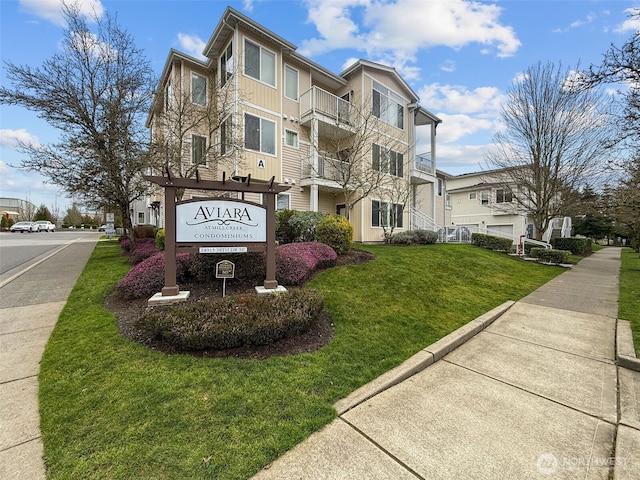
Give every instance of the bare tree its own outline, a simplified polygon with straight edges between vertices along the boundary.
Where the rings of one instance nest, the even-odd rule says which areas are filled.
[[[399,169],[404,165],[404,154],[408,149],[398,138],[388,132],[389,128],[373,110],[371,101],[363,100],[362,104],[354,104],[338,98],[337,112],[333,117],[333,123],[324,129],[317,142],[312,141],[312,154],[317,158],[317,162],[310,161],[309,166],[315,175],[338,183],[345,202],[346,215],[349,219],[351,209],[362,200],[368,197],[388,180],[389,173],[387,160],[394,152],[402,157]],[[394,168],[398,169],[398,162]],[[405,169],[404,175],[408,174]]]
[[[501,117],[504,128],[494,135],[495,148],[486,158],[488,165],[494,170],[491,176],[494,186],[503,192],[502,202],[491,204],[495,208],[503,207],[525,212],[532,217],[536,233],[536,238],[541,239],[551,219],[562,215],[572,192],[588,181],[592,182],[604,168],[606,157],[605,147],[609,142],[609,100],[602,91],[582,88],[584,84],[580,75],[569,69],[563,70],[561,65],[539,63],[528,68],[522,78],[512,84],[508,91],[508,102],[502,106]]]
[[[60,143],[45,145],[21,144],[20,149],[29,156],[22,163],[23,168],[37,171],[70,194],[97,208],[109,203],[117,206],[122,216],[125,228],[131,233],[130,204],[144,194],[149,185],[139,175],[151,164],[146,147],[148,143],[144,120],[149,108],[154,84],[151,66],[141,50],[134,45],[132,37],[118,26],[113,17],[95,18],[95,33],[90,30],[86,18],[82,16],[77,6],[64,4],[62,9],[67,25],[61,45],[62,51],[44,62],[41,67],[19,66],[9,62],[5,63],[7,76],[14,88],[0,87],[0,103],[21,106],[36,112],[51,125],[61,131]]]
[[[171,88],[164,88],[162,94],[156,96],[155,106],[152,120],[153,132],[151,151],[155,163],[169,169],[173,175],[188,178],[193,178],[207,167],[215,178],[219,168],[227,169],[232,173],[240,168],[241,135],[239,135],[236,113],[239,96],[234,94],[233,81],[227,81],[221,86],[212,76],[207,75],[207,80],[211,85],[202,92],[193,92],[190,84],[177,78],[168,79],[178,84]],[[184,188],[177,191],[178,201],[184,194]],[[194,143],[194,137],[207,140],[199,144]]]
[[[640,144],[640,139],[638,135],[640,128],[640,31],[636,30],[629,40],[620,47],[612,44],[603,56],[602,64],[598,66],[590,65],[586,80],[589,86],[610,83],[620,83],[624,107],[618,119],[615,123],[619,128],[621,135],[616,138],[616,142],[621,142],[637,149]],[[640,9],[629,9],[629,21],[640,20]]]
[[[384,149],[382,153],[382,159],[381,170],[388,172],[381,180],[374,192],[380,203],[378,211],[380,225],[383,229],[383,234],[385,243],[391,243],[394,231],[398,227],[403,227],[404,214],[409,203],[413,195],[413,191],[409,179],[408,174],[410,166],[406,152],[391,151]]]

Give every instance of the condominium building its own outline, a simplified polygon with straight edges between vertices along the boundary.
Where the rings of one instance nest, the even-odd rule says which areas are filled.
[[[420,105],[417,94],[394,68],[365,60],[358,60],[340,74],[335,74],[296,52],[296,46],[232,8],[227,7],[204,49],[205,62],[171,49],[162,73],[154,105],[146,123],[151,130],[152,150],[175,175],[201,179],[263,182],[274,181],[291,187],[277,197],[277,208],[336,213],[347,216],[354,227],[354,242],[379,242],[391,223],[396,231],[430,223],[445,223],[441,181],[436,172],[436,129],[441,120]],[[148,199],[148,205],[162,211],[163,199],[160,193]],[[185,191],[183,199],[205,196],[204,192]],[[257,197],[244,200],[259,203],[263,200]]]

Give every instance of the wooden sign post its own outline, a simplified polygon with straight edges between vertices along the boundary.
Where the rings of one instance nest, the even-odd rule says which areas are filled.
[[[291,188],[286,185],[274,184],[275,176],[268,183],[252,181],[250,176],[237,180],[225,178],[225,173],[222,181],[200,180],[198,174],[196,179],[173,177],[167,171],[167,177],[143,176],[147,181],[162,186],[165,192],[165,284],[161,292],[161,297],[176,297],[181,294],[176,278],[176,254],[181,252],[220,253],[251,252],[264,252],[266,256],[266,276],[262,289],[267,291],[277,289],[275,257],[275,217],[276,195]],[[244,193],[258,193],[266,196],[266,206],[241,200],[218,197],[180,202],[176,203],[176,192],[177,188],[229,192],[241,192],[244,200]]]

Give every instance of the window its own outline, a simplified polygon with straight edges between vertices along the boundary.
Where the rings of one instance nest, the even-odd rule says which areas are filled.
[[[138,222],[136,222],[140,225],[145,224],[145,213],[143,212],[138,212]]]
[[[173,99],[173,90],[171,80],[169,79],[166,85],[165,90],[165,111],[169,111],[171,107]]]
[[[228,116],[220,126],[220,150],[221,156],[231,152],[231,136],[233,131],[232,116]]]
[[[226,48],[220,58],[220,81],[221,85],[225,85],[229,78],[233,75],[233,71],[235,67],[233,59],[233,43],[231,42]]]
[[[404,129],[404,102],[402,98],[388,89],[388,88],[379,83],[374,81],[372,94],[373,104],[373,114],[377,117],[389,124],[401,129]]]
[[[206,137],[201,136],[197,135],[192,135],[192,140],[191,153],[192,151],[191,162],[192,164],[197,165],[201,164],[206,165]]]
[[[275,87],[275,54],[266,50],[250,41],[245,40],[245,65],[244,70],[246,75]]]
[[[441,178],[437,178],[438,197],[443,195],[443,181]]]
[[[275,138],[276,126],[275,122],[248,114],[245,114],[244,135],[245,133],[245,148],[264,153],[275,155]]]
[[[288,194],[278,193],[276,199],[276,210],[290,209],[290,195]]]
[[[488,205],[489,201],[489,196],[487,192],[482,192],[481,195],[481,204],[484,205]]]
[[[508,203],[512,202],[513,198],[513,196],[512,192],[508,189],[497,189],[496,192],[496,203]]]
[[[468,195],[469,200],[475,200],[477,199],[477,195],[476,192],[470,192]]]
[[[288,147],[298,148],[298,133],[294,131],[289,130],[285,130],[285,145],[290,146]]]
[[[206,99],[207,81],[206,77],[193,73],[191,75],[191,99],[192,103],[204,106],[206,105]]]
[[[388,202],[384,202],[376,200],[372,200],[372,220],[371,225],[374,227],[379,227],[381,226],[386,227],[392,224],[398,228],[403,228],[403,220],[404,206],[401,204],[397,204]]]
[[[373,144],[372,151],[372,165],[373,169],[384,173],[388,173],[394,176],[400,177],[404,177],[404,158],[403,154],[387,149],[376,144]]]
[[[285,95],[286,97],[294,100],[298,100],[298,71],[288,66],[285,66]]]

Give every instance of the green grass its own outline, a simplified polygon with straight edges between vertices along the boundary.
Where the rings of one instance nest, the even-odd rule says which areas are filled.
[[[630,321],[632,330],[635,350],[638,355],[640,352],[640,255],[629,248],[624,248],[621,253],[621,267],[619,291],[619,303],[618,318]]]
[[[51,479],[178,479],[201,478],[240,479],[249,477],[335,417],[332,405],[355,389],[397,365],[416,352],[504,301],[519,299],[563,271],[560,267],[543,266],[466,245],[438,245],[423,247],[362,246],[377,256],[376,260],[367,264],[330,269],[316,276],[307,286],[321,291],[335,325],[335,339],[317,352],[263,360],[198,358],[180,355],[167,356],[120,337],[112,314],[102,307],[102,300],[128,269],[114,241],[99,243],[64,308],[44,353],[39,381],[41,418],[47,476]]]

